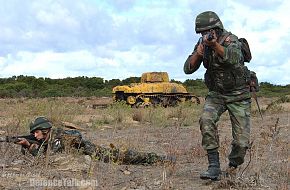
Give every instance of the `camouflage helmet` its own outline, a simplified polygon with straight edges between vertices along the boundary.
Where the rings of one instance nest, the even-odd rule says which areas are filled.
[[[41,117],[37,117],[34,122],[31,122],[30,125],[30,131],[32,134],[35,130],[39,130],[48,129],[52,128],[52,125],[48,119],[42,116]]]
[[[215,12],[209,11],[208,11],[198,14],[195,21],[195,29],[196,33],[199,33],[203,31],[209,30],[215,28],[225,29],[223,27],[223,25],[218,16]]]

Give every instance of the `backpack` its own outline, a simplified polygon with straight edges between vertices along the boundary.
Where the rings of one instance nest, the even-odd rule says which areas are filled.
[[[239,38],[238,40],[241,44],[241,48],[242,54],[244,58],[244,62],[248,62],[249,63],[251,61],[252,57],[249,45],[246,39],[244,38]],[[255,72],[254,71],[250,71],[250,79],[249,83],[250,87],[250,91],[253,92],[253,91],[258,92],[259,90],[259,86],[258,79]]]
[[[241,45],[241,50],[244,58],[244,62],[248,62],[249,63],[251,61],[252,57],[249,45],[246,39],[244,38],[240,38],[238,39],[242,46]]]

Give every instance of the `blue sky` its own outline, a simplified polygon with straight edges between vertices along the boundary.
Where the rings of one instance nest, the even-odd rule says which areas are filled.
[[[290,84],[290,58],[288,54],[290,47],[290,1],[282,0],[221,0],[217,1],[207,0],[200,1],[192,0],[82,0],[75,1],[67,0],[0,0],[0,77],[10,77],[14,75],[26,75],[40,77],[60,78],[82,76],[94,76],[101,77],[107,80],[115,78],[123,79],[133,76],[140,76],[143,72],[154,71],[167,71],[172,79],[183,81],[189,79],[203,78],[204,68],[200,68],[196,73],[189,75],[183,74],[183,64],[187,57],[192,51],[195,44],[199,37],[194,30],[194,19],[201,12],[209,10],[215,11],[220,17],[225,28],[238,36],[247,38],[250,44],[253,56],[252,62],[246,65],[256,72],[260,81],[266,81],[275,84]]]

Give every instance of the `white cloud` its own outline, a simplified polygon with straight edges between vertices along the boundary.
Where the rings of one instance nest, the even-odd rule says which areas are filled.
[[[65,53],[60,53],[47,51],[39,53],[23,52],[19,52],[14,56],[9,56],[5,59],[1,58],[1,65],[7,65],[4,68],[2,67],[2,73],[6,73],[8,76],[17,75],[32,75],[40,77],[49,77],[56,78],[70,76],[70,75],[75,76],[82,75],[82,71],[90,70],[94,67],[95,63],[95,57],[88,52],[84,51]]]
[[[194,75],[184,75],[183,70],[183,64],[188,55],[192,50],[199,36],[194,33],[194,24],[195,16],[203,11],[210,10],[216,11],[223,22],[226,29],[241,37],[247,38],[250,44],[253,55],[253,60],[248,66],[257,73],[261,81],[269,81],[276,84],[290,84],[290,78],[290,60],[287,52],[290,47],[290,31],[289,18],[290,2],[285,0],[271,1],[272,0],[242,1],[224,0],[214,4],[208,0],[202,2],[187,0],[176,1],[162,0],[158,1],[148,0],[129,0],[123,1],[103,0],[93,1],[89,0],[77,1],[73,3],[69,0],[58,1],[54,0],[24,1],[17,0],[11,1],[0,0],[2,7],[0,11],[0,61],[1,77],[8,77],[14,75],[30,75],[56,78],[80,76],[95,76],[107,79],[118,78],[122,79],[132,76],[140,76],[142,72],[151,71],[167,71],[173,79],[182,80],[193,78],[203,78],[204,69],[202,67]]]

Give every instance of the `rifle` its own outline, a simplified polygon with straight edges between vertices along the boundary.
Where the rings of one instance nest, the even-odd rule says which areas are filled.
[[[8,136],[0,137],[0,142],[16,143],[20,142],[24,137],[30,144],[40,144],[39,140],[38,142],[37,139],[32,135],[26,135],[22,136]]]
[[[209,57],[212,51],[212,48],[206,45],[204,45],[204,47],[203,58],[205,62],[208,62]],[[212,30],[210,30],[206,35],[205,33],[205,37],[208,41],[212,41],[214,38],[214,36]],[[200,44],[203,43],[203,37],[200,37],[199,42]]]
[[[254,71],[250,71],[250,82],[249,80],[250,91],[252,95],[253,99],[254,98],[257,105],[258,110],[263,121],[263,116],[259,105],[256,93],[257,92],[259,91],[258,79],[255,72]]]
[[[252,97],[253,97],[257,105],[258,110],[260,115],[263,121],[263,116],[261,111],[257,97],[255,88],[252,86],[250,86],[250,89],[252,93]]]

